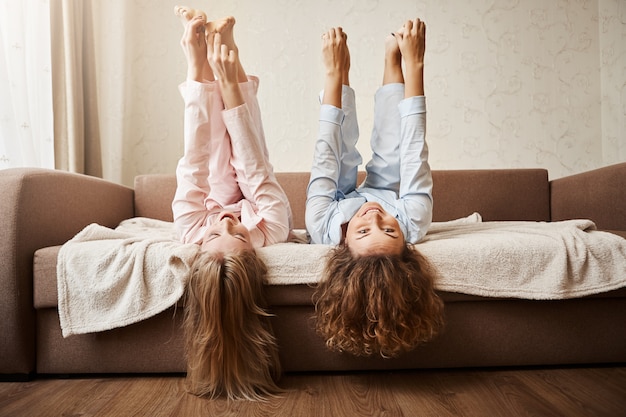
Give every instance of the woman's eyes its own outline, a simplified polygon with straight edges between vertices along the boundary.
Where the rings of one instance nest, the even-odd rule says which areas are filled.
[[[391,233],[389,234],[395,233],[396,230],[392,228],[385,228],[382,230],[386,233]],[[369,232],[369,229],[361,229],[356,232],[360,234],[365,234]]]
[[[213,232],[214,233],[210,233],[207,237],[207,240],[211,240],[217,238],[221,236],[221,234]],[[236,233],[232,235],[232,236],[242,240],[247,241],[246,237],[241,233]]]

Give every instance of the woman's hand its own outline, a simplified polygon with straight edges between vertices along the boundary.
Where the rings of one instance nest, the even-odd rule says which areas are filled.
[[[329,30],[322,35],[322,58],[324,66],[328,75],[335,75],[341,77],[344,71],[349,70],[349,54],[347,46],[347,36],[343,31],[341,27],[337,27]]]
[[[223,44],[220,33],[213,33],[207,37],[209,43],[212,36],[213,45],[208,49],[208,61],[214,74],[217,78],[222,92],[222,98],[226,109],[234,108],[244,103],[242,92],[239,86],[238,75],[239,62],[238,60],[237,51],[230,49],[227,45]]]
[[[216,77],[223,82],[228,83],[238,83],[238,61],[237,52],[228,48],[228,46],[222,43],[220,32],[213,34],[209,34],[207,42],[212,43],[212,44],[208,51],[208,61]]]
[[[187,75],[187,79],[201,82],[204,68],[207,64],[207,47],[205,35],[205,31],[206,19],[202,14],[194,17],[186,24],[184,33],[180,43],[187,60],[188,68]]]
[[[418,18],[413,20],[408,20],[396,34],[396,38],[403,58],[407,64],[424,64],[425,46],[425,37],[426,27],[424,22]]]
[[[404,77],[405,83],[405,97],[424,96],[424,65],[425,45],[426,27],[424,22],[419,19],[413,20],[408,20],[400,30],[395,35],[399,47],[405,64],[405,73]]]
[[[347,45],[347,36],[340,26],[329,30],[322,35],[322,59],[325,70],[325,80],[324,95],[321,103],[334,106],[338,108],[342,108],[342,84],[349,84],[348,79],[348,74],[350,66],[350,57]]]

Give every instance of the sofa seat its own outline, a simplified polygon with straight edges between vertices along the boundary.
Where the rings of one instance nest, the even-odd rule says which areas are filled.
[[[311,318],[315,312],[311,300],[314,290],[310,285],[272,285],[267,288],[268,301],[275,316],[274,329],[281,346],[281,362],[286,372],[365,370],[497,366],[522,366],[546,364],[570,364],[593,363],[602,358],[601,363],[623,361],[626,350],[626,332],[615,333],[612,323],[626,321],[626,288],[570,300],[542,301],[487,297],[439,291],[445,304],[447,325],[443,334],[433,341],[395,359],[384,359],[380,357],[361,358],[329,351],[315,332]],[[62,337],[57,308],[56,261],[61,245],[39,249],[34,256],[34,306],[37,311],[37,364],[38,374],[185,372],[184,350],[181,326],[183,299],[175,307],[140,323],[99,333]],[[133,350],[134,355],[117,356],[117,350],[123,348]],[[581,345],[579,338],[587,341]],[[569,344],[562,342],[573,339]]]

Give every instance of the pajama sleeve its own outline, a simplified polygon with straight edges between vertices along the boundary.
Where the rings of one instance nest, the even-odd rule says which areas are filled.
[[[312,243],[325,244],[339,244],[341,239],[341,225],[348,222],[354,212],[354,207],[359,207],[365,201],[361,199],[345,199],[346,195],[354,190],[356,185],[357,167],[361,160],[360,155],[356,149],[356,140],[344,140],[343,130],[344,114],[343,110],[330,105],[322,105],[320,109],[319,130],[319,137],[315,144],[313,165],[311,171],[311,175],[307,190],[306,213],[305,218],[307,230],[311,238]]]
[[[246,199],[254,205],[257,218],[256,228],[249,228],[254,247],[265,246],[286,241],[291,228],[291,214],[289,202],[286,195],[276,179],[258,129],[254,122],[247,104],[242,105],[222,112],[223,118],[230,136],[233,156],[231,162],[236,171],[240,187]]]
[[[177,186],[172,206],[175,227],[183,243],[199,243],[202,239],[202,229],[209,221],[211,217],[217,215],[221,210],[221,205],[209,198],[210,189],[208,181],[209,171],[208,162],[211,151],[212,142],[210,138],[211,130],[211,109],[208,104],[208,97],[211,93],[211,86],[193,81],[188,81],[179,87],[185,103],[184,114],[184,153],[177,165],[176,172]]]
[[[426,109],[424,96],[417,96],[408,98],[400,102],[399,107],[401,118],[401,139],[399,148],[400,156],[400,176],[399,199],[396,203],[399,215],[404,224],[408,226],[406,241],[412,243],[416,243],[424,237],[430,226],[432,219],[433,202],[432,197],[432,175],[428,160],[428,148],[425,140],[426,126]]]

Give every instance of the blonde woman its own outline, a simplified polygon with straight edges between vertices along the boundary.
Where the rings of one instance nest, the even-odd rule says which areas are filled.
[[[175,225],[183,242],[199,244],[201,248],[189,283],[185,307],[185,324],[188,390],[195,395],[213,398],[222,395],[232,399],[261,399],[279,391],[276,382],[281,374],[276,343],[272,331],[263,288],[267,270],[262,261],[256,256],[255,249],[287,240],[291,227],[291,212],[287,197],[275,178],[268,156],[257,98],[258,79],[244,73],[233,36],[234,17],[207,22],[205,14],[180,6],[176,13],[183,18],[185,30],[181,43],[188,65],[187,81],[179,87],[185,102],[184,125],[184,154],[176,167],[177,189],[172,205]]]

